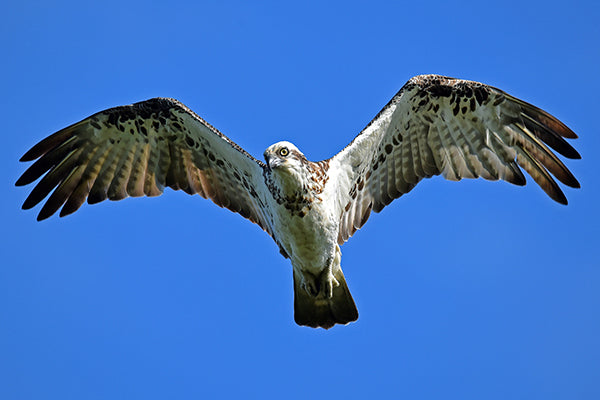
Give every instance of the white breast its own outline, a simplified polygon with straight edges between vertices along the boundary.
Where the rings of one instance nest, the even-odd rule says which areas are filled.
[[[282,206],[278,206],[276,223],[280,241],[290,256],[294,269],[307,270],[315,274],[323,270],[327,264],[328,259],[334,254],[337,243],[338,227],[339,223],[332,213],[328,211],[323,202],[317,201],[303,217],[292,214]]]

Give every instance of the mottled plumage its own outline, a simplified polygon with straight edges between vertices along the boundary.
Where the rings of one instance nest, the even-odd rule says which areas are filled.
[[[130,196],[155,196],[161,194],[166,186],[192,194],[196,193],[249,219],[269,233],[284,256],[290,258],[294,271],[295,319],[298,324],[324,328],[357,320],[358,314],[341,269],[341,245],[365,223],[372,211],[379,212],[394,199],[410,191],[421,179],[440,174],[451,180],[482,177],[489,180],[504,180],[517,185],[525,185],[524,169],[552,199],[565,205],[568,201],[552,176],[567,186],[577,188],[580,184],[551,149],[567,158],[581,158],[576,150],[564,140],[578,137],[559,120],[538,108],[485,84],[433,75],[423,75],[411,79],[355,139],[339,153],[328,160],[311,162],[290,142],[278,142],[265,151],[266,164],[254,158],[182,104],[172,99],[158,98],[99,112],[44,139],[25,154],[20,161],[35,161],[16,182],[19,187],[40,179],[23,204],[24,209],[32,208],[49,195],[38,216],[38,221],[47,218],[60,209],[60,217],[73,213],[87,200],[90,205],[106,199],[117,200]]]

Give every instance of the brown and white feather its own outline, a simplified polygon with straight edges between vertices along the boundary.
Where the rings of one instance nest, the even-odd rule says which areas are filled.
[[[26,170],[17,182],[17,186],[29,184],[42,177],[24,203],[23,209],[32,208],[52,192],[39,213],[38,220],[46,219],[61,208],[60,216],[72,214],[87,200],[90,205],[107,199],[118,200],[128,197],[161,195],[166,187],[211,199],[218,205],[238,213],[256,223],[272,235],[272,217],[266,203],[266,189],[262,176],[264,164],[253,157],[177,100],[165,98],[156,98],[130,105],[112,108],[95,114],[44,139],[25,154],[20,161],[38,160]]]
[[[476,82],[456,79],[435,75],[422,75],[410,79],[376,117],[348,146],[330,160],[332,167],[339,170],[336,204],[340,207],[340,225],[338,243],[343,243],[367,221],[371,211],[379,212],[394,199],[410,191],[421,179],[441,174],[447,179],[456,181],[465,178],[501,179],[517,185],[525,185],[525,178],[520,168],[524,169],[553,200],[566,205],[566,198],[552,176],[567,186],[579,187],[577,180],[550,148],[568,158],[581,158],[576,150],[566,142],[564,138],[577,138],[575,134],[560,121],[544,111],[493,87]]]

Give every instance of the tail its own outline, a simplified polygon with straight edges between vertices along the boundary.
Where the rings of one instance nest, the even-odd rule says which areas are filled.
[[[310,295],[301,285],[302,279],[294,270],[294,316],[295,322],[299,325],[303,325],[315,328],[320,327],[327,329],[331,328],[336,324],[345,324],[357,320],[358,316],[358,312],[353,299],[350,293],[341,268],[337,268],[337,272],[333,274],[340,285],[333,289],[333,296],[330,298],[325,297],[323,291],[320,290],[317,296]]]

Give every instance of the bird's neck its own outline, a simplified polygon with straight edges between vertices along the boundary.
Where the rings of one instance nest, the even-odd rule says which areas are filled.
[[[269,171],[265,177],[266,182],[275,199],[280,203],[286,198],[297,198],[307,191],[308,187],[310,172],[303,163],[302,165],[283,166],[273,170]]]
[[[328,179],[327,171],[328,169],[328,161],[323,161],[318,163],[306,162],[292,167],[282,168],[272,170],[265,174],[265,180],[274,200],[294,214],[302,217],[311,209],[314,204],[322,201],[321,194]]]

